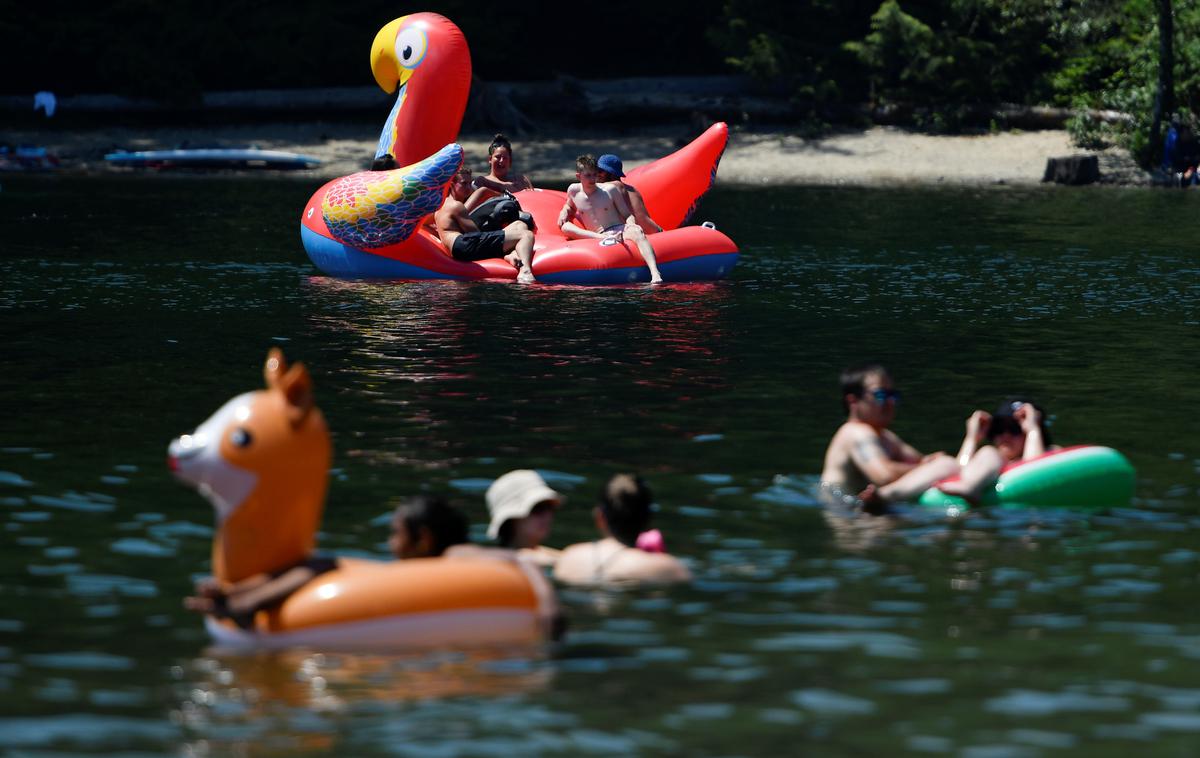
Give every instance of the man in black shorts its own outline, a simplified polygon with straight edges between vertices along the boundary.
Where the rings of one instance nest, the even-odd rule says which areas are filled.
[[[469,216],[464,202],[472,193],[472,180],[470,168],[462,168],[451,181],[449,194],[434,217],[440,239],[456,260],[471,261],[502,257],[518,270],[517,282],[527,283],[535,281],[532,271],[532,263],[534,236],[525,223],[517,220],[500,230],[481,232]]]

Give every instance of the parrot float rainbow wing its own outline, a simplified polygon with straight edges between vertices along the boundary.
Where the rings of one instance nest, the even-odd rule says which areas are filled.
[[[472,69],[467,40],[455,24],[436,13],[417,13],[399,17],[379,30],[371,45],[370,65],[377,84],[397,97],[381,131],[375,157],[393,156],[397,170],[360,172],[333,180],[315,192],[301,215],[301,240],[311,260],[324,274],[344,278],[434,279],[516,279],[517,269],[500,258],[472,262],[453,259],[433,230],[423,223],[443,202],[451,179],[467,159],[456,142],[470,92]],[[718,123],[678,152],[629,172],[651,213],[666,230],[649,237],[665,281],[696,281],[724,278],[735,265],[739,254],[734,242],[710,225],[682,227],[702,195],[710,188],[728,139],[728,126]],[[532,270],[538,281],[547,283],[618,284],[649,280],[649,271],[633,243],[566,238],[557,227],[557,216],[566,199],[562,191],[534,189],[516,193],[517,202],[534,217],[536,232]]]

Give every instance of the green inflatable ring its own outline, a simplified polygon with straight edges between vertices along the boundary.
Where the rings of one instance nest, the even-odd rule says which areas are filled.
[[[1048,452],[1032,460],[1016,462],[1005,467],[994,486],[986,490],[976,505],[1012,508],[1060,508],[1094,510],[1129,506],[1134,491],[1135,473],[1133,466],[1120,452],[1108,447],[1081,445]],[[944,493],[935,485],[920,495],[919,504],[926,507],[957,511],[967,510],[973,505],[961,497]]]

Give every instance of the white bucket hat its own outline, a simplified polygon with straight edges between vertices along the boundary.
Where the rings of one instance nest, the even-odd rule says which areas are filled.
[[[491,519],[487,532],[488,537],[494,539],[498,536],[501,525],[507,520],[527,517],[538,503],[549,502],[556,506],[561,505],[562,498],[560,494],[550,488],[539,474],[532,470],[513,470],[495,480],[486,492],[486,500]]]

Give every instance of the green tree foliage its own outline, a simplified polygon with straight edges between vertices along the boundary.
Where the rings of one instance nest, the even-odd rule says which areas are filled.
[[[1128,114],[1132,121],[1120,127],[1103,125],[1084,115],[1076,116],[1069,125],[1078,142],[1095,147],[1114,142],[1127,146],[1147,166],[1154,157],[1156,147],[1149,142],[1159,65],[1159,31],[1155,0],[1127,0],[1102,2],[1094,0],[1083,3],[1064,15],[1062,33],[1066,45],[1071,52],[1053,78],[1055,93],[1060,100],[1080,109],[1112,109]],[[1174,7],[1174,70],[1176,115],[1195,124],[1200,111],[1200,8],[1194,3],[1175,2]]]
[[[799,100],[820,102],[865,100],[879,104],[909,104],[947,115],[964,106],[1006,103],[1070,106],[1083,110],[1116,110],[1129,114],[1133,120],[1114,129],[1082,115],[1070,125],[1079,140],[1096,144],[1117,140],[1148,161],[1148,142],[1159,55],[1155,0],[886,0],[867,3],[817,0],[797,5],[793,0],[727,0],[722,19],[714,26],[713,39],[726,51],[731,65],[790,92]],[[1200,116],[1200,3],[1175,1],[1175,101],[1184,119]]]
[[[951,61],[935,50],[936,35],[931,28],[916,18],[904,12],[897,0],[886,0],[871,18],[871,30],[864,40],[845,43],[845,48],[867,67],[873,98],[885,97],[889,99],[925,99],[941,79],[940,71]]]
[[[905,10],[897,0],[885,0],[871,18],[871,30],[864,39],[847,42],[846,46],[868,70],[875,98],[883,102],[917,101],[962,104],[1001,102],[1035,103],[1050,93],[1046,75],[1058,62],[1051,36],[1055,4],[1049,0],[912,0]]]
[[[801,102],[820,103],[859,100],[866,92],[866,80],[863,69],[844,47],[845,41],[858,38],[866,29],[866,21],[878,0],[811,0],[804,2],[781,0],[727,0],[722,17],[710,29],[709,37],[726,53],[726,62],[736,70],[754,76],[771,90],[782,90]]]

